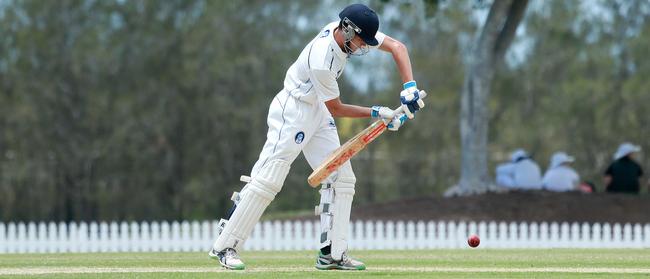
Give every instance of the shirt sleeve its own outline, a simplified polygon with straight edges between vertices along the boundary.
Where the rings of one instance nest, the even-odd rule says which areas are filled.
[[[386,36],[383,32],[377,31],[375,38],[378,42],[379,43],[375,46],[369,46],[370,49],[377,49],[382,45],[384,40]]]
[[[514,164],[506,163],[507,164],[502,164],[497,167],[496,172],[496,181],[498,185],[511,188],[515,186],[514,179]]]
[[[324,102],[334,99],[339,97],[340,93],[336,79],[335,74],[331,71],[327,70],[315,69],[311,69],[310,72],[310,80],[313,85],[318,97],[319,101]]]
[[[573,177],[574,181],[573,180],[573,184],[576,188],[580,183],[580,175],[574,170],[572,170]]]

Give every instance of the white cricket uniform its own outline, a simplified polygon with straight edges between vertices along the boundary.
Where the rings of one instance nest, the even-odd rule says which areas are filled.
[[[572,191],[577,189],[577,186],[580,180],[579,175],[570,166],[561,165],[556,167],[548,169],[543,178],[543,186],[546,190],[559,192]]]
[[[339,22],[335,21],[326,25],[320,32],[302,51],[298,58],[287,71],[284,82],[284,87],[275,97],[270,106],[267,121],[269,128],[267,134],[267,140],[259,157],[251,173],[252,177],[267,161],[278,158],[293,162],[300,152],[304,152],[305,157],[312,168],[318,167],[332,151],[340,146],[340,142],[337,132],[335,122],[324,103],[340,96],[337,80],[342,74],[346,64],[348,55],[339,47],[334,38],[333,33]],[[379,43],[375,48],[382,44],[386,34],[377,31],[376,38]],[[340,168],[339,172],[347,172],[353,176],[349,162]],[[332,183],[331,178],[323,183]],[[336,173],[329,177],[335,177]]]
[[[267,119],[268,127],[267,138],[259,157],[251,172],[251,181],[242,189],[237,206],[213,245],[213,251],[219,252],[226,248],[240,249],[265,209],[281,189],[291,164],[302,151],[311,167],[316,168],[326,159],[329,154],[339,147],[340,143],[334,120],[324,102],[340,97],[337,81],[345,67],[348,55],[340,49],[333,36],[335,29],[338,25],[338,21],[326,25],[320,32],[302,51],[297,60],[287,71],[283,88],[271,102]],[[339,261],[347,248],[347,234],[349,230],[349,218],[356,180],[350,162],[347,162],[325,180],[321,195],[321,231],[321,248],[331,244],[331,257]],[[375,48],[382,44],[385,37],[383,33],[377,31],[376,38],[379,43]]]

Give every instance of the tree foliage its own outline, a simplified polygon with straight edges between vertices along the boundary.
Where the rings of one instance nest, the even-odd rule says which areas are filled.
[[[238,177],[249,172],[265,140],[267,106],[282,86],[285,71],[320,28],[336,18],[345,1],[122,1],[69,0],[55,1],[0,1],[0,220],[125,220],[218,218],[231,205],[230,194],[241,187]],[[596,181],[619,143],[626,140],[641,144],[648,151],[648,119],[644,115],[650,69],[645,53],[650,40],[648,4],[643,1],[596,1],[592,9],[578,1],[532,1],[510,51],[505,53],[507,64],[494,77],[488,102],[490,123],[486,163],[491,167],[515,147],[526,147],[544,164],[553,151],[562,149],[577,157],[576,168],[587,179]],[[458,181],[461,149],[458,127],[464,74],[463,60],[484,8],[473,1],[375,1],[368,4],[380,13],[382,30],[408,45],[418,86],[430,93],[426,108],[397,133],[387,133],[352,161],[358,178],[356,204],[439,193]],[[389,54],[351,59],[345,76],[339,80],[343,101],[367,106],[377,104],[395,106],[401,83]],[[268,211],[311,210],[318,193],[305,185],[309,168],[301,157],[294,164],[283,189]],[[338,119],[341,140],[346,140],[368,124],[368,120]],[[648,166],[648,158],[640,157],[643,166]]]

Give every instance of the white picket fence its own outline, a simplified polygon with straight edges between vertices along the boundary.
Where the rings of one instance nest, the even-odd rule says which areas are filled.
[[[650,248],[650,224],[626,224],[550,223],[462,222],[430,221],[426,222],[358,221],[350,225],[350,248],[357,250],[392,249],[444,249],[467,248],[466,238],[471,234],[478,234],[481,238],[480,248]],[[118,252],[179,251],[207,251],[215,238],[216,221],[164,222],[84,223],[0,223],[0,253]],[[244,247],[249,250],[297,250],[316,249],[320,233],[319,222],[307,221],[266,221],[257,225]]]

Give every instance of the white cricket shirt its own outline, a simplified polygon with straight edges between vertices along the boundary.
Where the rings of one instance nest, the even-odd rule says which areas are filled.
[[[284,82],[284,89],[292,96],[302,101],[314,104],[321,102],[325,102],[336,98],[340,96],[337,80],[341,75],[345,67],[347,61],[348,55],[339,47],[334,38],[334,31],[340,22],[336,21],[326,25],[320,32],[302,51],[298,58],[287,71]],[[376,49],[383,43],[386,35],[378,31],[375,37],[379,41],[379,45],[369,48]]]

